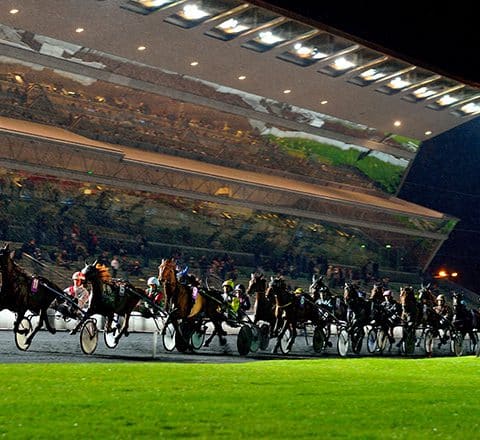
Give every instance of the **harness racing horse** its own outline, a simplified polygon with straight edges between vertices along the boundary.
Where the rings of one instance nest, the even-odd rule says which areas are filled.
[[[337,295],[333,295],[327,285],[323,281],[323,276],[319,276],[313,275],[312,279],[312,283],[309,287],[309,292],[313,297],[314,302],[322,306],[322,308],[330,312],[338,320],[346,321],[347,311],[347,306],[343,298]]]
[[[403,347],[404,353],[407,354],[413,354],[415,349],[416,337],[416,330],[419,314],[419,309],[413,287],[409,286],[400,287],[400,302],[402,309],[401,319],[403,331],[401,340],[397,344],[398,347]]]
[[[302,294],[296,295],[288,290],[285,280],[281,277],[272,277],[267,290],[266,296],[275,298],[276,309],[275,313],[277,321],[275,326],[278,331],[277,341],[272,353],[277,353],[279,348],[285,354],[290,351],[295,341],[297,333],[297,327],[301,325],[305,326],[307,322],[312,324],[322,332],[318,335],[322,340],[317,344],[319,347],[319,351],[324,347],[325,337],[322,329],[325,324],[321,319],[322,315],[310,296],[306,294]]]
[[[212,289],[204,290],[190,284],[184,284],[180,283],[177,277],[176,261],[172,258],[170,259],[163,259],[159,267],[159,274],[158,278],[161,284],[163,284],[165,296],[170,308],[170,313],[164,327],[163,335],[164,337],[170,325],[174,327],[175,335],[175,343],[177,350],[182,352],[192,349],[191,337],[196,332],[201,333],[202,321],[205,317],[213,323],[214,331],[209,339],[205,343],[206,347],[210,343],[214,336],[218,335],[221,346],[226,344],[226,333],[222,326],[222,322],[226,320],[226,316],[222,312],[222,307],[224,303],[220,292]]]
[[[27,335],[25,340],[20,348],[26,350],[37,332],[41,329],[44,323],[49,332],[53,334],[57,331],[50,324],[47,315],[47,310],[52,303],[57,297],[56,292],[62,292],[62,290],[52,282],[43,277],[27,274],[24,269],[19,266],[14,262],[13,257],[14,251],[10,251],[8,243],[0,251],[0,262],[2,277],[2,284],[0,294],[0,310],[7,309],[17,314],[14,324],[14,334],[26,334],[30,331],[25,328],[20,328],[27,310],[40,316],[37,324],[33,331]]]
[[[470,340],[470,345],[472,353],[475,353],[475,350],[478,345],[478,337],[477,332],[480,321],[480,313],[476,310],[471,310],[467,308],[463,299],[463,293],[454,292],[452,301],[453,307],[453,317],[452,322],[454,329],[462,335],[462,340],[468,333]]]
[[[354,353],[359,354],[361,350],[363,339],[365,335],[364,326],[370,323],[371,315],[371,304],[363,298],[361,297],[360,293],[355,285],[351,283],[345,283],[344,292],[344,299],[348,307],[347,316],[347,331],[350,337],[352,344],[352,349]]]
[[[94,314],[100,314],[106,318],[105,328],[105,332],[109,334],[113,333],[114,337],[111,345],[107,344],[111,348],[117,345],[122,335],[128,336],[128,330],[130,315],[140,300],[145,298],[145,294],[143,290],[134,286],[127,281],[121,280],[113,280],[107,267],[96,262],[90,264],[86,264],[82,271],[86,282],[91,284],[91,296],[89,306],[82,319],[76,327],[71,333],[75,333],[87,319]],[[114,314],[124,319],[120,327],[113,328]]]
[[[262,273],[252,273],[245,293],[250,296],[255,295],[254,312],[254,325],[261,321],[268,323],[269,327],[269,337],[273,337],[273,333],[276,320],[275,317],[275,299],[271,296],[266,296],[267,286],[267,281]]]

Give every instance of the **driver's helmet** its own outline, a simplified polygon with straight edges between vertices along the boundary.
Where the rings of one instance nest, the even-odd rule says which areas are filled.
[[[437,296],[436,299],[437,302],[441,301],[445,301],[445,296],[442,294],[441,294]]]
[[[85,279],[85,275],[80,271],[76,271],[78,272],[73,273],[72,278],[73,281],[79,280],[84,281]]]
[[[155,277],[150,277],[147,281],[147,285],[150,286],[150,285],[154,285],[158,287],[159,287],[160,284],[158,279]]]
[[[242,284],[237,284],[234,289],[235,292],[239,292],[243,294],[245,294],[246,290],[244,285]]]
[[[303,289],[299,287],[300,288],[297,288],[294,292],[295,295],[299,295],[303,294]]]
[[[392,295],[391,291],[389,290],[387,290],[383,292],[383,296],[387,298],[387,297],[391,297]]]
[[[230,291],[233,291],[234,289],[234,284],[233,280],[229,279],[229,280],[224,281],[222,285],[222,288],[226,289]]]

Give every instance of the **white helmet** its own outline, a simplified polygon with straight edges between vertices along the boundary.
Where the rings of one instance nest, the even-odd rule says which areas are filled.
[[[147,285],[156,285],[157,287],[160,286],[159,280],[155,277],[150,277],[147,281]]]
[[[85,275],[80,271],[76,271],[72,276],[72,280],[85,280]]]

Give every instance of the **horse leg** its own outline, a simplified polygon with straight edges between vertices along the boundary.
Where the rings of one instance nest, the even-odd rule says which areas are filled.
[[[17,312],[16,320],[15,320],[13,328],[14,333],[26,334],[27,333],[27,329],[23,329],[21,330],[19,329],[21,321],[22,321],[25,316],[26,310],[21,310]]]
[[[288,345],[288,349],[291,350],[295,341],[297,333],[297,328],[296,323],[291,323],[290,326],[292,331],[291,338],[291,339]],[[307,339],[306,329],[306,325],[305,328],[305,339]]]
[[[273,354],[276,354],[281,345],[281,342],[282,338],[286,331],[288,327],[288,323],[285,319],[283,325],[283,326],[278,334],[276,343],[272,351]]]

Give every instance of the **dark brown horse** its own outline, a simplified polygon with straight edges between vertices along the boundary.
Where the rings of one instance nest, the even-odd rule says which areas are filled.
[[[267,281],[262,273],[251,273],[251,277],[245,293],[250,296],[255,296],[254,311],[254,323],[256,324],[261,321],[263,321],[269,324],[270,337],[272,337],[275,324],[275,299],[271,296],[267,297],[266,293],[267,289]]]
[[[43,277],[27,274],[24,269],[19,266],[14,262],[13,257],[14,251],[10,251],[8,243],[0,251],[0,262],[2,277],[2,283],[0,295],[0,310],[4,309],[8,309],[16,314],[16,319],[14,323],[14,333],[19,332],[19,326],[27,311],[28,310],[35,314],[39,315],[39,320],[37,325],[31,334],[27,338],[26,344],[29,345],[36,333],[40,330],[44,323],[50,333],[55,333],[55,329],[50,324],[47,317],[47,310],[52,303],[57,297],[56,292],[62,292],[62,290],[52,282]]]
[[[224,304],[221,296],[221,292],[215,290],[199,288],[195,283],[181,284],[177,277],[176,261],[171,258],[169,259],[163,259],[159,267],[159,274],[158,278],[164,289],[166,300],[170,308],[170,314],[167,322],[172,322],[183,336],[184,342],[181,347],[176,347],[182,351],[189,347],[190,343],[189,339],[192,332],[200,325],[203,318],[206,318],[211,321],[214,327],[213,335],[205,342],[205,346],[209,344],[215,335],[218,335],[221,345],[225,345],[226,341],[225,337],[226,333],[222,327],[222,323],[226,318],[222,311]]]
[[[475,349],[478,345],[478,337],[477,333],[480,323],[480,314],[478,310],[470,309],[466,306],[462,293],[458,292],[454,292],[452,297],[453,315],[452,323],[455,330],[461,333],[463,338],[468,334],[470,339],[471,351],[475,353]]]
[[[86,264],[81,272],[84,274],[86,282],[92,284],[91,297],[89,306],[85,313],[84,317],[77,326],[72,333],[79,329],[81,325],[86,319],[94,314],[99,314],[106,317],[105,332],[113,332],[112,324],[114,319],[114,314],[123,318],[123,322],[115,337],[116,344],[122,335],[128,336],[129,319],[132,312],[140,300],[145,298],[144,290],[136,287],[127,281],[119,280],[113,280],[107,267],[102,264],[95,262],[92,264]]]

